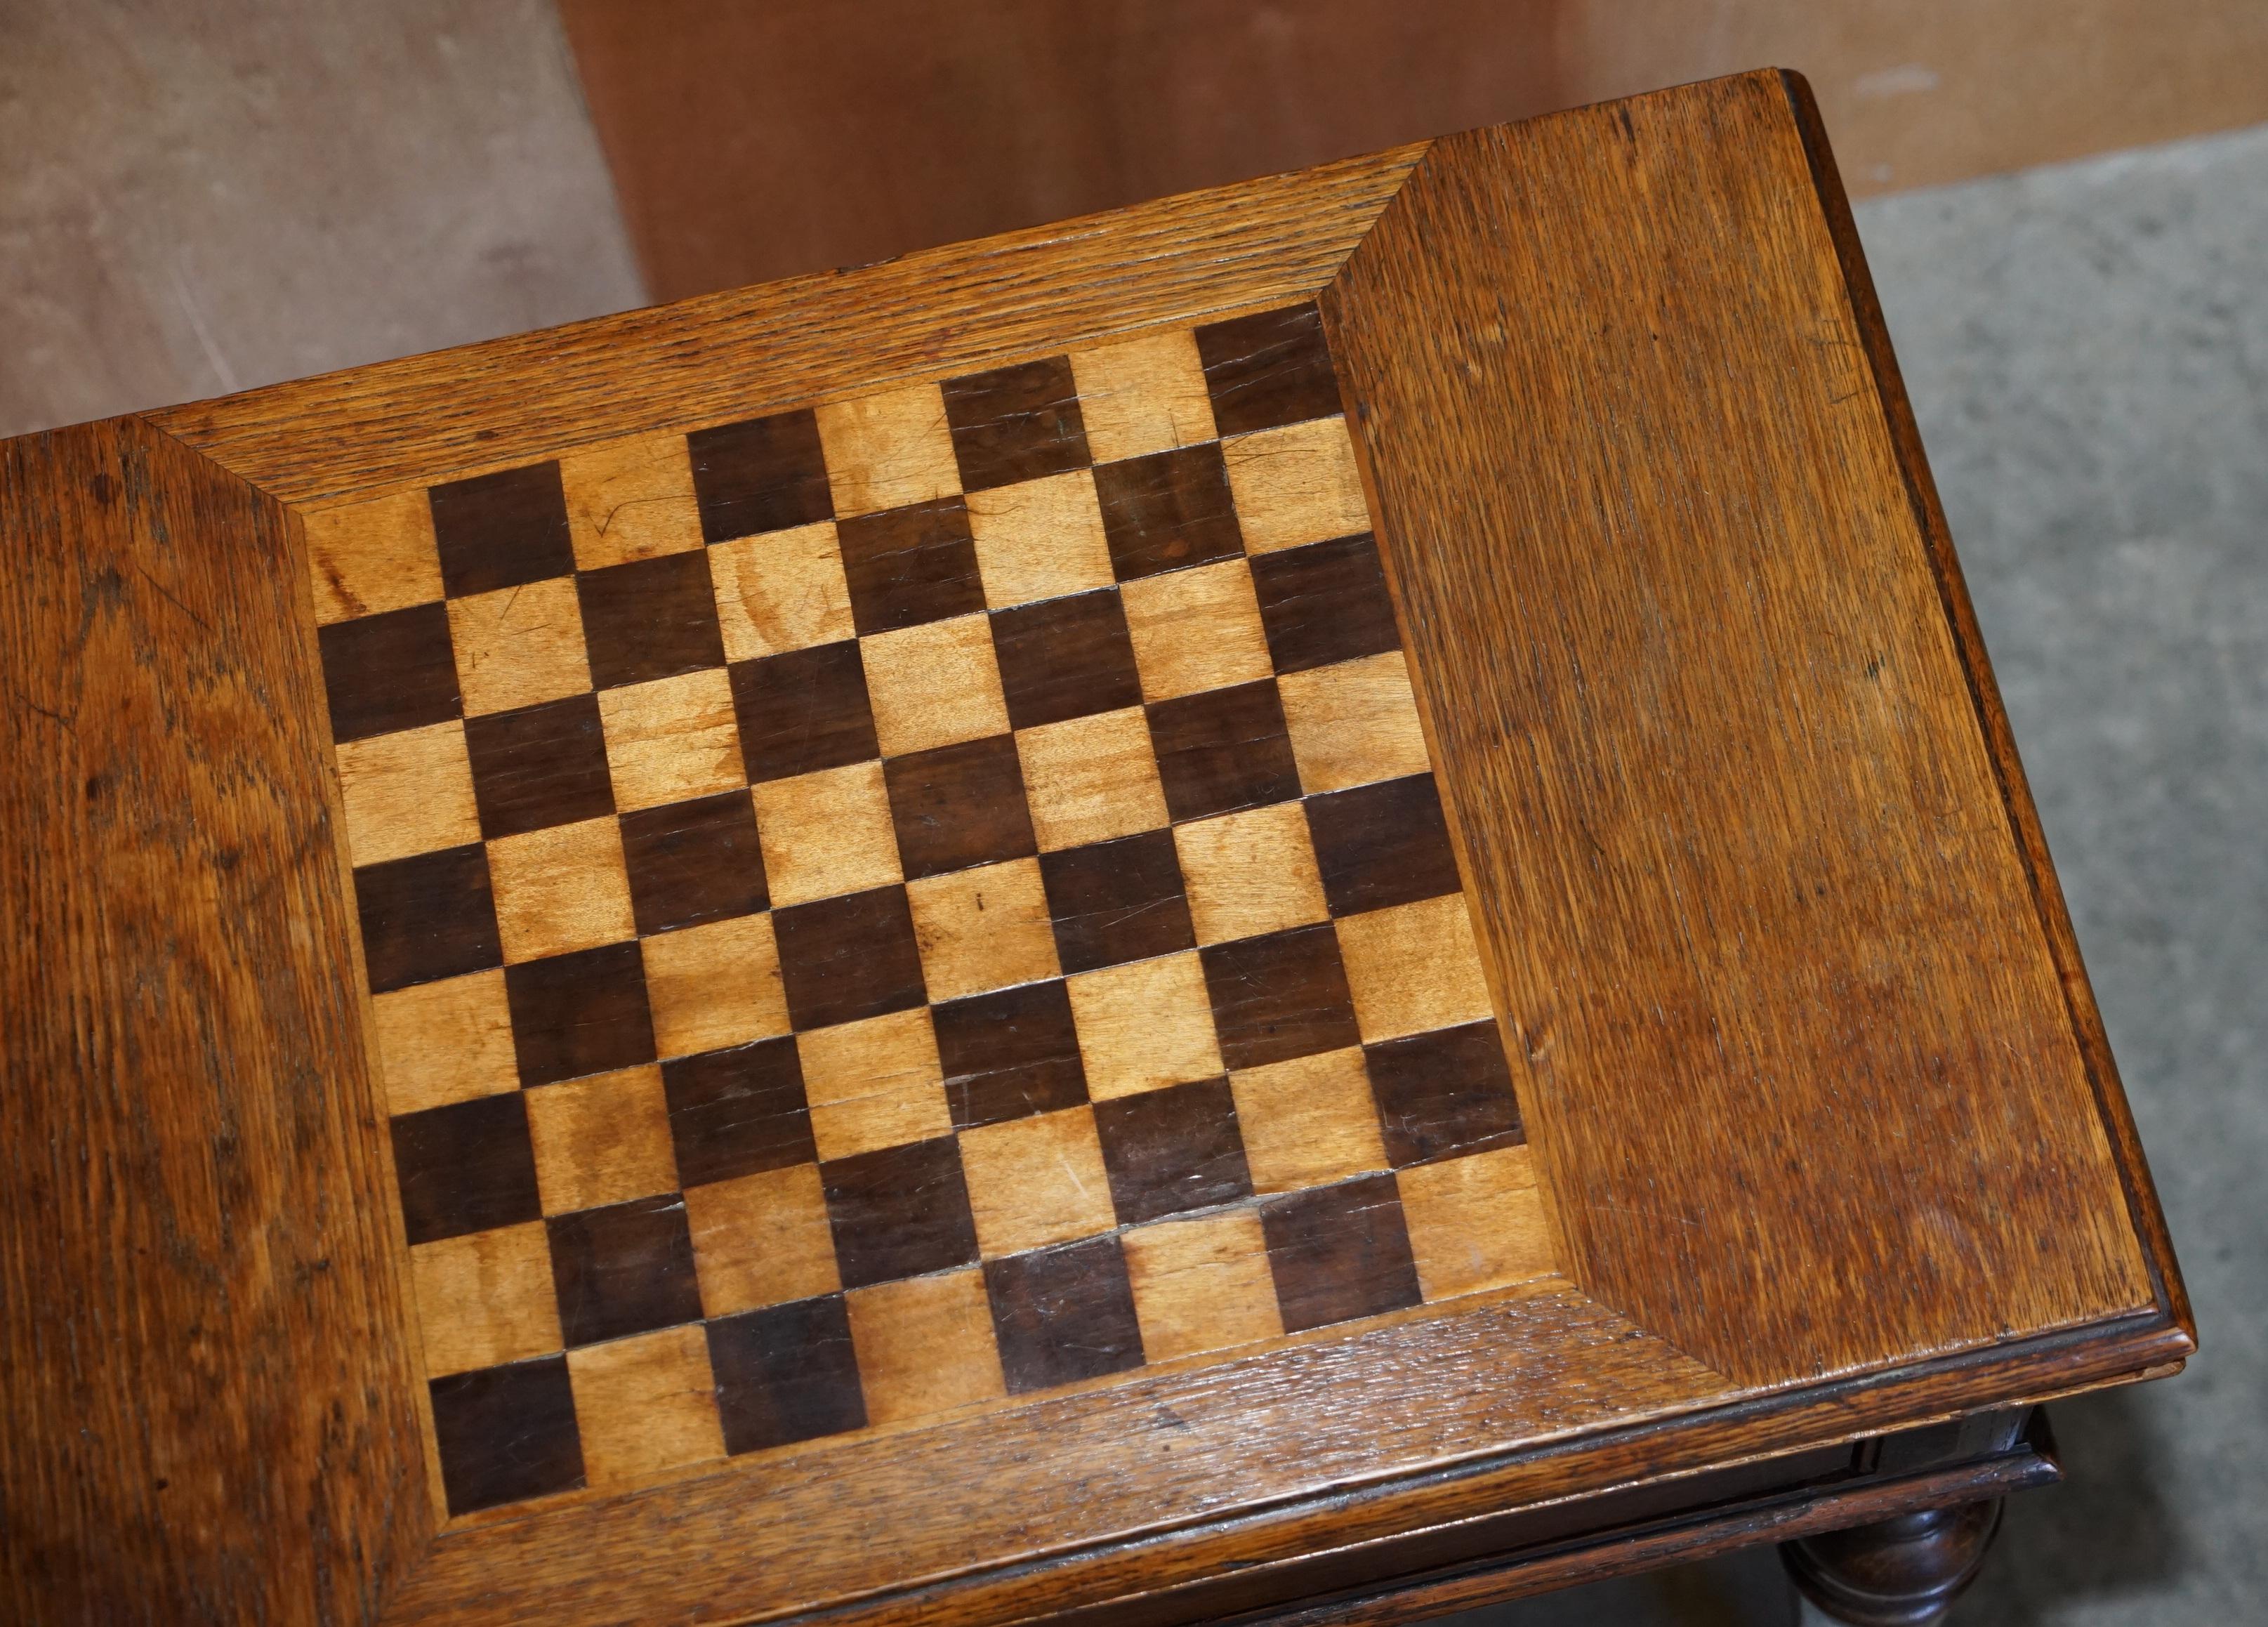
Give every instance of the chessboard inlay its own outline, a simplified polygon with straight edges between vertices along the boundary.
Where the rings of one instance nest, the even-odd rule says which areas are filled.
[[[718,426],[630,438],[315,514],[307,522],[320,635],[442,1483],[453,1513],[660,1479],[737,1455],[914,1421],[1502,1287],[1550,1270],[1543,1218],[1320,321],[1303,306]]]

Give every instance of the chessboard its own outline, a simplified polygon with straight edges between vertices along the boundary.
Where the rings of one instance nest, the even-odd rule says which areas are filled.
[[[453,1514],[639,1484],[762,1454],[1314,1336],[1544,1275],[1551,1251],[1509,1076],[1319,314],[1300,305],[696,429],[600,443],[307,516],[320,643],[439,1477]]]

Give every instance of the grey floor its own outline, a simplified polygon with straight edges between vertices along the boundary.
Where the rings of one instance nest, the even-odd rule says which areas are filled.
[[[1868,203],[1859,219],[1951,520],[2198,1307],[2204,1353],[2180,1379],[2062,1406],[2068,1483],[2018,1501],[1988,1577],[1953,1615],[1957,1627],[2212,1627],[2268,1618],[2268,1079],[2259,994],[2268,975],[2268,129]],[[596,313],[639,301],[637,278],[557,29],[543,0],[460,5],[210,0],[201,7],[0,1],[0,435]],[[1768,1553],[1591,1587],[1483,1614],[1496,1627],[1601,1622],[1642,1627],[1779,1627],[1796,1613]]]

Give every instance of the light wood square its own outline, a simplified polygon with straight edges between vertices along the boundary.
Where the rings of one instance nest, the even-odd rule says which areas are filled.
[[[593,687],[575,579],[563,577],[448,601],[453,647],[466,715],[475,716],[515,709],[588,691]]]
[[[1175,827],[1174,834],[1197,942],[1206,945],[1262,934],[1325,919],[1328,911],[1306,817],[1300,804],[1287,801]]]
[[[399,1115],[519,1088],[518,1066],[502,970],[497,968],[376,995],[372,1001],[389,1114]]]
[[[787,1033],[790,1027],[772,922],[766,913],[692,927],[646,939],[641,945],[651,1015],[659,1055],[666,1058],[720,1049]]]
[[[927,990],[933,1003],[1052,977],[1061,970],[1038,861],[1028,858],[910,881],[906,887]]]
[[[725,669],[714,668],[598,693],[616,808],[628,812],[733,789],[746,782],[730,686]]]
[[[638,1483],[670,1469],[723,1457],[724,1443],[704,1329],[697,1322],[570,1351],[567,1358],[586,1482],[596,1488]]]
[[[350,854],[353,864],[362,865],[478,842],[480,832],[463,724],[453,721],[345,742],[335,747]]]
[[[1278,690],[1303,789],[1310,795],[1427,771],[1431,766],[1403,654],[1393,652],[1280,677]]]
[[[1388,1167],[1362,1050],[1352,1047],[1232,1073],[1230,1082],[1254,1189],[1263,1193],[1298,1190]]]
[[[1154,702],[1266,678],[1273,670],[1248,562],[1237,557],[1196,569],[1171,571],[1124,583],[1121,593],[1145,700]]]
[[[1078,1108],[1012,1120],[961,1133],[959,1144],[981,1249],[986,1258],[995,1258],[1113,1230],[1117,1222],[1091,1108]]]
[[[307,547],[316,622],[326,624],[440,600],[444,591],[428,497],[423,487],[342,507],[300,512]]]
[[[496,839],[488,844],[489,872],[504,961],[510,965],[634,938],[636,931],[619,825],[609,816]]]
[[[1555,1270],[1550,1232],[1528,1146],[1515,1145],[1399,1171],[1396,1179],[1411,1248],[1425,1298],[1432,1301],[1548,1276]]]
[[[841,1160],[880,1148],[948,1136],[953,1129],[930,1009],[924,1007],[799,1034],[797,1043],[817,1151],[823,1160]]]
[[[1092,471],[1083,468],[968,495],[967,504],[987,604],[994,609],[1110,585],[1115,576]]]
[[[930,501],[958,493],[961,483],[940,387],[933,381],[858,400],[819,406],[815,413],[836,515],[850,516]]]
[[[877,760],[757,784],[752,791],[770,895],[775,908],[895,883],[902,875],[882,765]]]
[[[1492,1017],[1492,1005],[1464,896],[1458,894],[1340,918],[1335,924],[1359,1032],[1366,1043]]]
[[[684,1196],[704,1314],[712,1318],[837,1292],[841,1285],[820,1171],[815,1164],[802,1164],[688,1189]]]
[[[647,1065],[527,1090],[525,1097],[540,1194],[546,1215],[562,1214],[674,1191],[679,1182],[666,1099],[659,1067]]]
[[[879,1425],[925,1417],[999,1397],[1005,1388],[981,1268],[973,1268],[853,1290],[844,1296],[869,1424]]]
[[[1151,1364],[1278,1337],[1284,1332],[1260,1219],[1255,1209],[1241,1208],[1192,1219],[1170,1221],[1131,1229],[1123,1234],[1123,1244],[1145,1356]]]
[[[1129,708],[1017,732],[1016,740],[1036,843],[1043,852],[1066,849],[1166,827],[1170,822],[1145,715],[1140,708]]]
[[[739,539],[714,546],[709,556],[725,651],[728,660],[739,661],[841,641],[856,636],[853,615],[835,524],[831,520]]]
[[[1070,356],[1091,456],[1099,464],[1160,452],[1215,438],[1215,423],[1194,332],[1185,328],[1156,333]]]
[[[426,1375],[437,1377],[549,1354],[563,1348],[546,1228],[540,1220],[415,1246],[410,1254]]]
[[[659,432],[608,442],[561,454],[559,464],[577,568],[586,571],[698,548],[704,543],[686,437],[678,432]]]
[[[1223,455],[1248,552],[1259,554],[1372,530],[1354,448],[1344,417],[1336,416],[1243,435],[1223,442]]]
[[[859,644],[879,746],[884,756],[895,756],[1009,732],[1007,714],[988,616],[977,613],[865,637]]]
[[[1066,982],[1090,1096],[1097,1101],[1221,1075],[1224,1070],[1200,958],[1191,952],[1129,963],[1070,977]]]

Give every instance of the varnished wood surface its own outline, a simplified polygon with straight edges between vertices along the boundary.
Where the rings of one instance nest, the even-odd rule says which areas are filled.
[[[475,469],[519,467],[582,441],[740,420],[840,394],[846,380],[871,391],[898,379],[939,378],[1091,344],[1160,322],[1194,323],[1216,314],[1308,298],[1344,261],[1424,150],[1415,146],[847,270],[826,273],[167,409],[151,420],[281,501],[311,507],[383,484],[425,484]]]
[[[1819,110],[1808,85],[1798,76],[1787,76],[1789,93],[1910,501],[1924,534],[2048,945],[2062,983],[2098,1106],[2117,1150],[2131,1218],[2141,1240],[2155,1291],[2177,1324],[2191,1325],[2191,1314],[2163,1214],[2095,1000],[1966,585]]]
[[[2134,1312],[2157,1299],[2038,909],[1993,760],[1785,89],[1759,76],[1440,141],[1325,295],[1464,859],[1577,1282],[1742,1383],[1770,1384]]]
[[[232,477],[143,424],[77,431],[10,448],[8,537],[39,536],[10,603],[58,606],[7,646],[35,697],[129,604],[80,557],[132,543],[221,641],[119,643],[78,711],[47,707],[174,777],[239,786],[282,751],[281,789],[253,802],[276,851],[258,886],[195,845],[123,844],[151,866],[140,887],[217,924],[200,1042],[164,1051],[158,1081],[188,1129],[160,1161],[192,1185],[247,1157],[263,1215],[321,1213],[320,1251],[282,1219],[249,1250],[215,1218],[191,1247],[227,1248],[266,1295],[200,1320],[182,1284],[213,1272],[156,1221],[11,1205],[10,1294],[77,1302],[49,1269],[91,1272],[114,1321],[149,1330],[18,1414],[7,1483],[37,1488],[35,1603],[98,1616],[66,1589],[150,1575],[276,1620],[565,1621],[833,1615],[977,1623],[1139,1598],[1646,1478],[1812,1449],[1871,1432],[2176,1366],[2194,1344],[2113,1074],[2085,1065],[2090,1012],[2051,885],[2016,857],[2028,812],[1953,578],[1929,563],[1896,394],[1864,347],[1880,341],[1776,76],[1751,76],[1449,144],[1359,248],[1418,150],[830,276],[176,409],[157,419]],[[413,1097],[518,1101],[515,1054],[482,1000],[353,1009],[354,925],[321,775],[313,622],[380,624],[326,647],[515,652],[462,691],[435,680],[337,713],[355,841],[521,843],[545,826],[530,795],[591,797],[615,783],[633,816],[719,792],[692,784],[660,744],[681,725],[747,755],[795,750],[668,638],[651,648],[565,596],[470,613],[502,567],[453,543],[437,582],[372,600],[414,515],[492,501],[500,475],[561,453],[570,485],[564,545],[580,570],[632,570],[650,602],[680,604],[671,562],[706,546],[721,589],[716,636],[729,663],[921,630],[807,591],[826,570],[888,556],[758,482],[704,510],[656,452],[770,412],[858,445],[884,420],[800,410],[870,390],[940,399],[937,384],[974,369],[1006,368],[1002,400],[1052,406],[1062,381],[1023,370],[1101,341],[1131,337],[1073,381],[1138,395],[1172,329],[1322,293],[1482,934],[1579,1278],[929,1423],[904,1408],[930,1380],[908,1353],[873,1432],[519,1516],[505,1507],[452,1521],[436,1538],[419,1482],[399,1286],[369,1242],[423,1210],[394,1206],[359,1034],[462,1036],[465,1077],[410,1069]],[[1280,773],[1345,773],[1336,723],[1381,717],[1381,688],[1308,671],[1296,617],[1349,564],[1256,549],[1251,601],[1217,582],[1218,562],[1124,596],[1142,701],[1169,737],[1159,783],[1171,815],[1229,793],[1199,715],[1207,694],[1284,673]],[[48,1045],[163,984],[180,958],[106,961],[94,902],[110,895],[7,836],[11,894],[37,907],[58,952],[9,964],[30,1009],[82,1013]],[[729,1047],[775,1033],[792,990],[718,977],[777,950],[731,918],[674,929],[650,971],[655,1043]],[[1167,455],[1105,513],[1197,515],[1270,488],[1268,462],[1204,472],[1181,454],[1227,426],[1186,406],[1098,412],[1125,456]],[[500,1313],[446,1331],[468,1359],[534,1359],[551,1336],[519,1233],[433,1261],[436,1279],[494,1281]],[[615,1196],[650,1182],[659,1135],[601,1145],[563,1094],[528,1126],[527,1183]],[[190,1519],[131,1477],[98,1507],[70,1385],[97,1385],[152,1455],[213,1466]],[[144,725],[161,661],[210,650],[282,725],[224,756],[176,703],[161,737]],[[924,538],[926,593],[956,570],[1040,571],[1079,558],[1080,526],[973,503],[968,536]],[[154,448],[142,530],[52,494],[76,434]],[[641,1403],[684,1394],[692,1363],[666,1328],[540,1380]],[[313,604],[296,590],[294,515],[335,542],[350,500],[391,514]],[[622,900],[522,889],[516,942],[620,929]],[[720,1262],[728,1293],[833,1291],[816,1253]],[[725,514],[755,504],[797,541],[783,585],[736,553]],[[1047,946],[1043,856],[998,866],[1013,937]],[[128,1135],[119,1108],[10,1146],[20,1167]],[[1297,534],[1353,507],[1344,479],[1267,500]],[[741,1193],[688,1217],[688,1236],[825,1196]],[[952,872],[908,884],[914,932],[968,908]],[[602,1432],[600,1479],[622,1485],[652,1468],[652,1442]],[[662,709],[581,702],[610,661]],[[429,800],[381,794],[389,773],[413,761],[455,789]],[[989,977],[987,950],[935,938],[941,977]],[[1476,845],[1482,787],[1530,821]],[[1349,991],[1359,1018],[1418,995],[1381,975]],[[1472,555],[1509,513],[1534,521],[1491,571]],[[1221,922],[1287,906],[1290,891],[1223,893]],[[672,1402],[666,1455],[705,1449],[702,1421]],[[1461,545],[1470,591],[1451,605],[1425,585]],[[1359,868],[1318,865],[1333,909],[1359,902]],[[876,462],[874,504],[935,501]],[[1468,503],[1462,528],[1438,547],[1412,519]],[[566,765],[546,781],[475,773],[480,761]],[[1438,409],[1444,433],[1397,441],[1395,414]],[[423,733],[468,713],[464,765]],[[1145,659],[1193,628],[1211,659]],[[1050,703],[1003,682],[1012,726]],[[628,902],[666,913],[706,906],[666,889]],[[1366,750],[1418,751],[1407,729],[1365,735]],[[2008,1165],[2007,1189],[1964,1185],[1966,1170]],[[1025,541],[1042,527],[1065,539],[1053,557]]]
[[[24,438],[0,446],[0,1075],[6,1082],[0,1282],[0,1615],[13,1622],[360,1620],[417,1561],[431,1528],[372,1081],[363,1059],[356,957],[328,952],[351,937],[301,558],[290,512],[158,431],[127,420]]]
[[[1251,1361],[1201,1364],[941,1428],[908,1431],[860,1446],[815,1441],[809,1454],[768,1459],[729,1477],[686,1482],[530,1520],[461,1522],[443,1538],[397,1607],[402,1620],[503,1623],[556,1614],[590,1621],[637,1613],[672,1620],[706,1606],[756,1616],[788,1611],[814,1600],[875,1594],[856,1615],[883,1620],[918,1609],[903,1590],[967,1577],[972,1597],[937,1607],[978,1620],[1012,1619],[1109,1597],[1164,1572],[1151,1542],[1130,1542],[1366,1480],[1386,1461],[1411,1464],[1452,1460],[1470,1450],[1481,1428],[1537,1442],[1612,1419],[1703,1403],[1728,1394],[1722,1380],[1565,1287],[1549,1281],[1506,1292],[1463,1317],[1410,1320],[1347,1340],[1316,1336]],[[1301,1552],[1311,1539],[1296,1521],[1270,1520],[1275,1530],[1224,1529],[1167,1561],[1178,1575]],[[1065,1451],[1049,1443],[1108,1439],[1110,1452]],[[1064,1568],[1062,1559],[1104,1539],[1113,1549]]]
[[[625,1490],[824,1438],[967,1410],[1504,1287],[1552,1273],[1550,1236],[1317,312],[1302,303],[1138,341],[1029,361],[687,434],[586,445],[568,459],[433,484],[422,515],[392,497],[324,512],[307,548],[441,1479],[452,1516]]]
[[[1513,1553],[1410,1573],[1376,1555],[1364,1583],[1307,1606],[1244,1618],[1284,1627],[1397,1623],[1481,1607],[1671,1564],[1689,1564],[1764,1542],[1786,1542],[1911,1511],[2052,1485],[2062,1473],[2051,1440],[2021,1442],[2008,1453],[1833,1484],[1764,1490],[1751,1498],[1737,1495],[1744,1471],[1763,1487],[1775,1464],[1795,1465],[1809,1454],[1694,1476],[1682,1490],[1686,1507],[1706,1505],[1703,1511],[1647,1520],[1646,1510],[1675,1506],[1679,1483],[1657,1482],[1590,1500],[1591,1507],[1560,1506],[1535,1524],[1550,1531],[1550,1513],[1566,1521],[1561,1530],[1598,1531],[1609,1506],[1634,1516],[1605,1543],[1587,1540],[1510,1544]],[[1479,1552],[1490,1525],[1507,1534],[1528,1528],[1519,1515],[1495,1521],[1477,1521],[1451,1540],[1468,1551]]]

